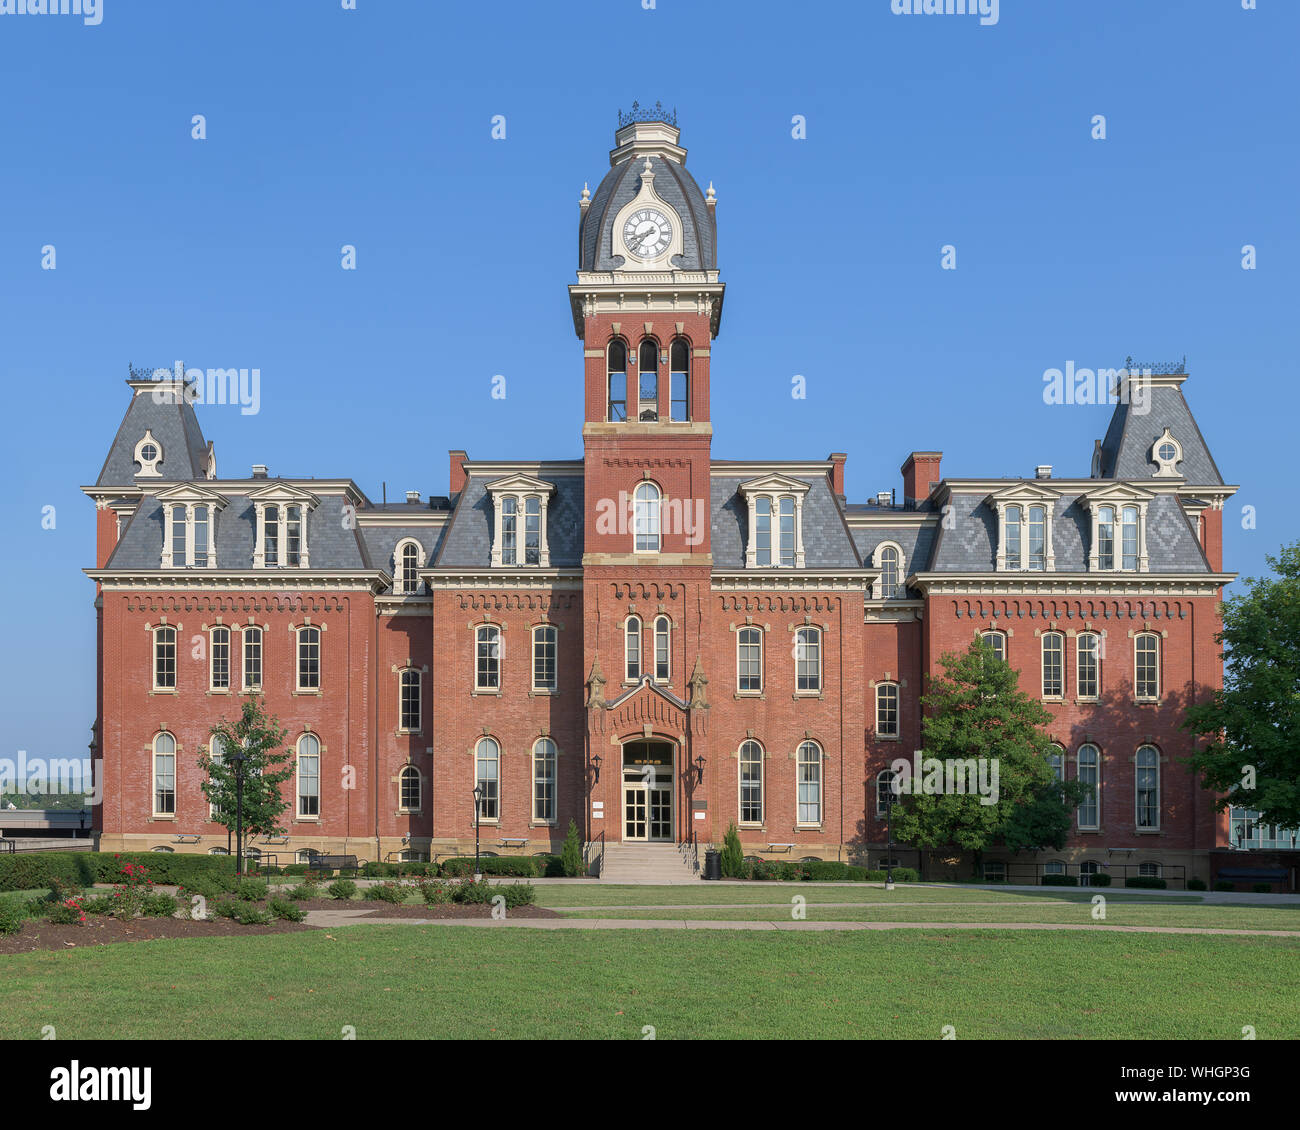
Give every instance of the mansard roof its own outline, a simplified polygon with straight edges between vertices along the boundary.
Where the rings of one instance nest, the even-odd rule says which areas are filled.
[[[492,499],[487,487],[502,481],[505,476],[470,472],[457,501],[454,516],[443,538],[436,561],[436,567],[487,568],[490,564],[494,521]],[[581,567],[583,528],[584,482],[581,474],[561,474],[549,472],[544,465],[528,478],[552,485],[554,492],[548,503],[546,531],[552,569]]]
[[[859,568],[862,564],[847,525],[839,502],[835,497],[825,474],[789,474],[777,471],[774,464],[773,474],[783,482],[795,481],[807,485],[802,512],[805,565],[808,569],[841,568]],[[714,567],[720,569],[745,568],[745,550],[748,533],[748,505],[741,491],[741,487],[772,476],[756,476],[751,473],[719,474],[715,470],[726,465],[714,462],[715,473],[711,475],[711,547]]]
[[[137,483],[135,453],[137,446],[149,431],[162,450],[162,458],[158,465],[159,474],[166,480],[204,479],[209,451],[193,406],[184,396],[165,391],[177,387],[174,383],[148,380],[127,380],[134,394],[111,446],[95,485],[129,487]]]
[[[1100,451],[1099,477],[1118,479],[1151,479],[1157,468],[1151,457],[1152,447],[1167,428],[1182,449],[1183,457],[1177,468],[1187,483],[1193,485],[1223,485],[1224,481],[1185,399],[1181,387],[1183,376],[1152,376],[1145,396],[1133,396],[1133,403],[1120,402],[1116,406]]]

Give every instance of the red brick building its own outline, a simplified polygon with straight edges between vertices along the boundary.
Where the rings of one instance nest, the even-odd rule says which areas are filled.
[[[256,846],[280,857],[330,848],[375,860],[461,853],[474,844],[476,784],[484,846],[499,853],[557,850],[571,818],[590,841],[716,843],[733,820],[750,854],[879,862],[886,852],[880,774],[920,747],[920,690],[941,656],[984,634],[1053,713],[1062,773],[1097,784],[1064,851],[1014,861],[1037,872],[1115,867],[1208,875],[1208,850],[1227,840],[1222,820],[1181,762],[1191,746],[1178,724],[1187,702],[1217,685],[1222,503],[1230,495],[1182,395],[1182,371],[1126,379],[1087,479],[945,477],[938,451],[907,455],[901,490],[858,505],[844,498],[844,454],[819,459],[722,461],[711,457],[710,368],[726,290],[717,268],[715,194],[695,183],[673,123],[629,119],[617,131],[608,174],[580,200],[580,266],[570,290],[574,327],[583,345],[582,457],[566,462],[479,462],[452,451],[447,495],[376,505],[350,480],[224,477],[176,380],[131,379],[131,402],[91,496],[98,511],[99,729],[107,792],[97,825],[104,849],[226,850],[227,831],[210,820],[196,761],[213,725],[252,693],[290,730],[297,758],[285,839]]]

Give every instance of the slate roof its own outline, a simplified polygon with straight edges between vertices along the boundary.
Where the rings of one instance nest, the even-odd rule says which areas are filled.
[[[951,494],[951,528],[939,527],[929,570],[937,572],[992,572],[996,569],[997,515],[985,502],[988,491]],[[1150,572],[1198,573],[1211,571],[1177,497],[1164,494],[1153,497],[1147,508],[1146,538]],[[1087,572],[1091,517],[1076,493],[1063,493],[1054,508],[1052,534],[1056,573]]]
[[[873,525],[869,527],[853,527],[852,532],[853,541],[864,563],[871,564],[876,547],[882,542],[893,542],[898,544],[902,551],[901,573],[904,577],[912,572],[928,570],[937,530],[933,523],[922,526],[914,525],[891,527]]]
[[[444,522],[436,526],[429,525],[417,526],[360,526],[359,531],[374,566],[387,572],[390,576],[395,575],[396,567],[394,552],[398,543],[412,537],[423,547],[426,565],[435,561],[449,524]]]
[[[859,568],[861,563],[838,502],[825,475],[789,476],[811,484],[803,505],[803,540],[806,568]],[[737,488],[743,483],[756,477],[753,473],[733,476],[711,476],[711,543],[714,569],[744,569],[749,507]]]
[[[1179,387],[1168,385],[1155,385],[1148,390],[1150,402],[1144,415],[1139,404],[1117,404],[1102,445],[1101,478],[1138,480],[1152,478],[1157,468],[1150,457],[1151,447],[1166,427],[1182,447],[1183,461],[1176,467],[1190,485],[1220,485],[1224,482]]]
[[[716,224],[706,205],[704,195],[690,173],[680,164],[657,155],[650,157],[654,191],[681,217],[684,252],[673,261],[672,266],[681,269],[716,269]],[[618,212],[640,192],[644,155],[634,155],[612,167],[599,184],[579,227],[580,271],[608,271],[624,265],[624,256],[613,254],[613,224]]]
[[[486,489],[487,483],[501,476],[470,475],[457,501],[455,516],[449,524],[435,563],[437,567],[487,568],[490,564],[494,517],[491,498]],[[548,474],[544,469],[533,477],[555,484],[556,489],[549,501],[547,511],[547,536],[551,568],[580,568],[582,557],[584,483],[583,476]]]
[[[203,479],[207,446],[193,406],[182,396],[158,402],[148,389],[137,389],[111,446],[95,485],[132,486],[136,481],[135,447],[149,430],[162,448],[162,461],[157,465],[161,476],[169,481]]]
[[[345,497],[340,495],[321,495],[319,505],[309,513],[307,535],[310,569],[391,568],[381,560],[374,560],[355,529],[349,529],[344,520]],[[163,504],[150,494],[142,499],[105,567],[109,569],[160,569],[163,542]],[[215,536],[218,569],[251,569],[255,537],[255,509],[247,496],[222,493],[228,502],[217,518]],[[277,480],[258,480],[263,485]]]

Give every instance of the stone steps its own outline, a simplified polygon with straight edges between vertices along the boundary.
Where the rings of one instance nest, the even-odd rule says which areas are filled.
[[[617,843],[606,845],[601,880],[608,882],[688,882],[700,878],[686,863],[678,846],[674,844]]]

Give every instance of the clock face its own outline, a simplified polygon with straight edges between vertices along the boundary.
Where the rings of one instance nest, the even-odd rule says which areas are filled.
[[[656,259],[666,251],[672,238],[672,223],[660,210],[653,208],[641,208],[630,215],[625,222],[623,229],[623,238],[627,251],[638,258],[646,260]]]

